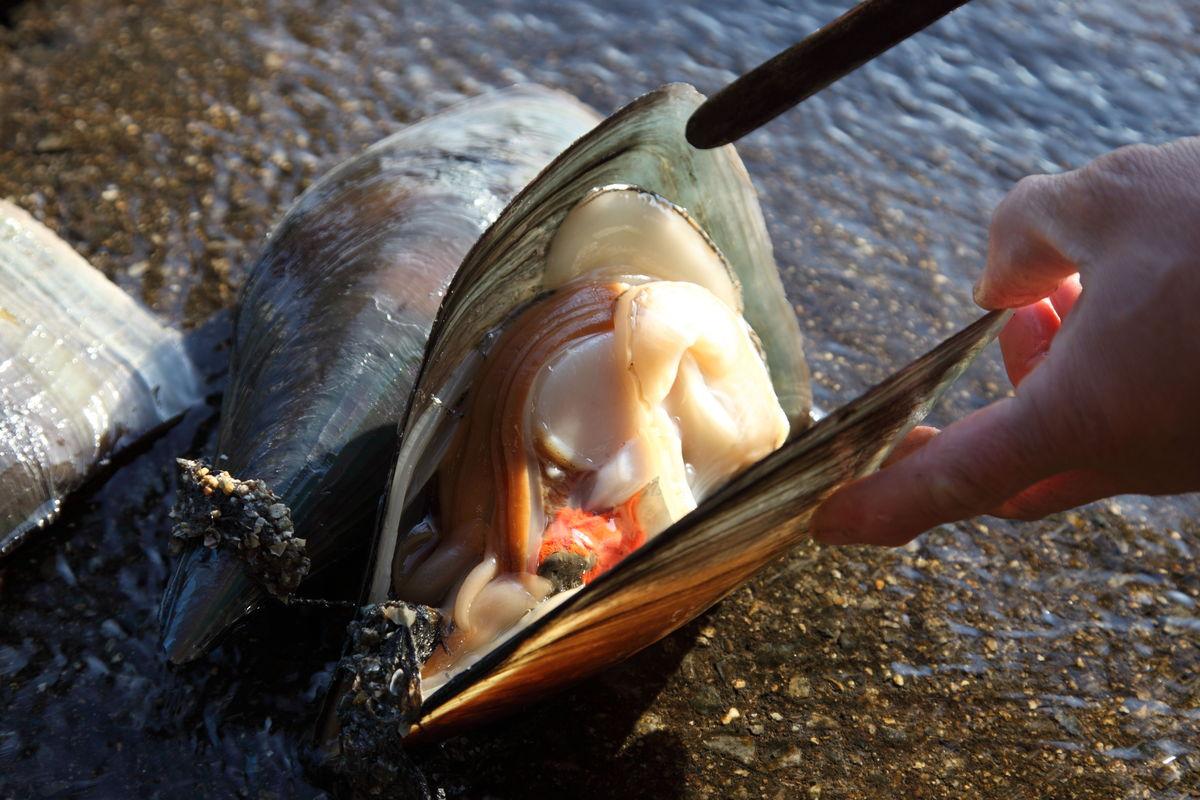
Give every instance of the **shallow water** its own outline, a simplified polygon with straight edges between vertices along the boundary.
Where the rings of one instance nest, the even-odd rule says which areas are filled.
[[[604,676],[516,718],[414,755],[448,797],[582,795],[871,797],[902,791],[925,797],[1188,797],[1200,792],[1200,541],[1195,501],[1121,500],[1031,526],[981,522],[947,527],[898,552],[799,550],[678,634]],[[320,172],[405,122],[491,87],[528,79],[571,91],[604,112],[667,80],[686,80],[709,92],[839,13],[841,3],[700,3],[412,2],[28,0],[0,32],[0,193],[28,208],[161,317],[193,330],[229,304],[273,218]],[[819,406],[834,408],[978,314],[968,298],[984,256],[989,211],[1021,175],[1070,168],[1122,144],[1192,135],[1200,99],[1200,4],[979,0],[748,138],[739,147],[760,190],[786,284],[808,338]],[[197,411],[167,436],[95,481],[55,527],[0,567],[0,797],[320,796],[324,785],[301,765],[303,738],[337,647],[335,613],[272,609],[200,665],[168,670],[156,653],[155,605],[164,581],[173,454],[202,452],[212,436],[212,412]],[[960,382],[935,417],[942,423],[1003,393],[1005,382],[994,351]],[[195,336],[217,386],[222,363],[220,319]]]

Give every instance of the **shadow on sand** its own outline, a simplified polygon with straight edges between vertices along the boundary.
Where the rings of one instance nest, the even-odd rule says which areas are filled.
[[[690,758],[677,733],[638,723],[680,665],[704,620],[703,616],[661,642],[572,690],[551,697],[521,714],[436,745],[413,748],[413,760],[448,797],[547,798],[573,797],[579,799],[625,797],[681,798]]]

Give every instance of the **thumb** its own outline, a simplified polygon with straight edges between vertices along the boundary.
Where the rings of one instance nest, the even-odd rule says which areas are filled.
[[[1063,470],[1057,447],[1049,438],[1027,398],[1011,397],[990,405],[953,424],[916,451],[879,472],[838,490],[815,513],[811,528],[814,538],[833,544],[866,543],[899,546],[938,524],[969,518],[992,510],[1026,487]]]

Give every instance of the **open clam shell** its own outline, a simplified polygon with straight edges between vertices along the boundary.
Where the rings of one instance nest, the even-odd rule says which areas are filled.
[[[211,466],[188,463],[177,534],[185,544],[162,604],[163,645],[172,660],[187,661],[200,655],[222,632],[274,592],[286,596],[302,576],[367,545],[394,451],[395,431],[407,403],[435,313],[447,284],[472,244],[509,201],[554,156],[597,121],[595,113],[567,95],[536,87],[516,87],[471,100],[389,136],[325,175],[298,199],[272,232],[241,293],[235,325],[229,384],[223,404],[215,458]]]
[[[892,447],[999,329],[1000,316],[991,315],[810,429],[808,375],[795,316],[783,292],[753,188],[732,147],[700,152],[686,145],[683,126],[703,98],[688,86],[671,85],[646,95],[615,114],[560,156],[502,213],[467,256],[438,313],[404,426],[382,526],[376,541],[367,599],[377,604],[394,600],[393,565],[413,537],[429,535],[420,521],[438,465],[452,448],[460,417],[469,410],[471,393],[507,322],[567,281],[555,276],[548,255],[568,213],[597,192],[635,189],[687,218],[728,267],[736,307],[757,337],[758,350],[792,434],[783,446],[702,501],[699,506],[588,585],[550,597],[444,682],[398,681],[397,675],[414,668],[412,655],[432,646],[427,635],[390,679],[393,686],[404,685],[410,713],[388,717],[404,719],[410,738],[439,736],[519,706],[626,657],[689,621],[803,537],[810,512],[836,487],[877,467]],[[363,722],[355,707],[375,702],[363,675],[357,672],[345,708],[356,747],[362,743]]]
[[[623,659],[683,626],[805,537],[810,516],[823,499],[844,483],[876,470],[898,441],[925,416],[934,402],[997,333],[1009,316],[1006,312],[993,312],[852,402],[791,437],[784,446],[742,473],[685,517],[576,594],[532,621],[422,700],[418,718],[408,734],[411,740],[440,737],[518,708]]]
[[[743,165],[732,146],[703,151],[693,149],[679,136],[688,117],[703,99],[692,87],[675,83],[644,96],[617,112],[565,152],[516,198],[470,252],[448,290],[433,331],[405,423],[382,528],[379,533],[369,595],[374,602],[387,598],[390,578],[386,564],[393,555],[403,513],[448,435],[449,414],[464,394],[490,340],[515,311],[547,291],[546,258],[552,240],[569,212],[590,193],[602,187],[629,185],[663,198],[684,212],[721,253],[740,286],[741,313],[759,337],[776,394],[795,431],[808,426],[812,391],[797,321],[783,290],[755,192]]]
[[[19,208],[0,199],[0,557],[8,554],[31,532],[53,520],[65,495],[82,484],[94,467],[149,432],[180,415],[200,398],[199,380],[185,352],[179,333],[163,326],[47,228]]]

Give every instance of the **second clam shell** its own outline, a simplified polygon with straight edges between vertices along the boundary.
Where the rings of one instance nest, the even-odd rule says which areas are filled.
[[[0,200],[0,558],[9,553],[31,533],[54,519],[66,494],[80,486],[97,465],[140,437],[174,419],[200,399],[200,383],[177,332],[165,327],[41,223],[13,204]]]
[[[393,452],[396,428],[409,399],[433,318],[452,275],[476,239],[509,201],[552,158],[597,121],[595,113],[567,95],[538,87],[516,87],[479,97],[413,125],[381,141],[327,173],[298,199],[271,233],[242,290],[236,317],[229,386],[223,402],[214,467],[243,480],[260,480],[289,508],[296,538],[304,540],[313,571],[366,546]],[[267,593],[233,552],[193,544],[177,563],[162,608],[163,644],[172,661],[196,659],[224,630],[263,601]]]

